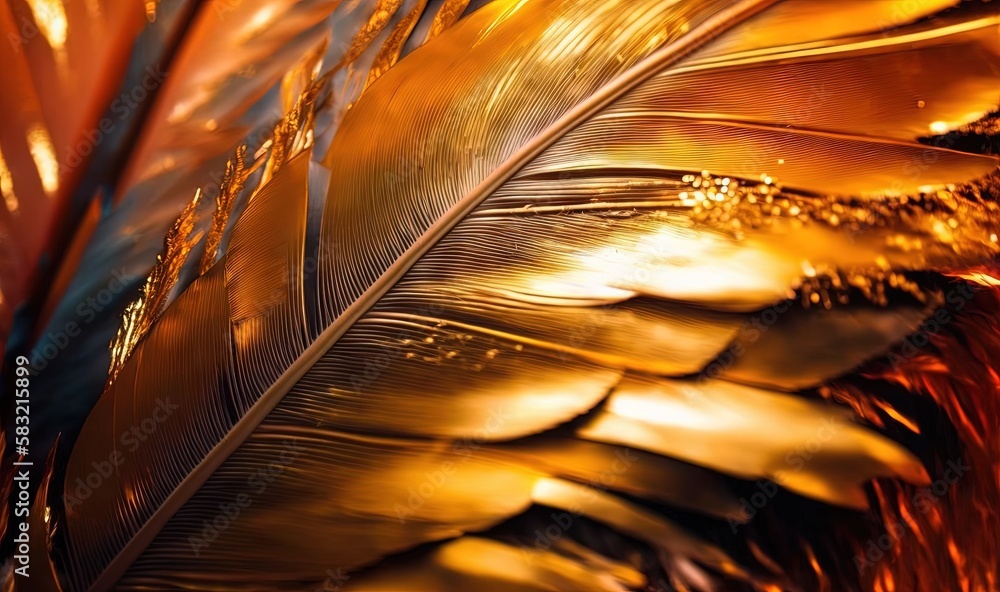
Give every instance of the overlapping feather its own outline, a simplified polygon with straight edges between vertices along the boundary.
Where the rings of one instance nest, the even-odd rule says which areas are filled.
[[[6,345],[14,310],[31,294],[32,282],[52,271],[50,258],[61,249],[68,216],[80,216],[83,210],[71,200],[72,189],[82,176],[82,164],[104,132],[100,130],[101,113],[113,99],[129,48],[145,21],[140,3],[123,6],[104,0],[75,3],[39,0],[16,0],[0,5],[0,34],[5,42],[0,47],[4,91],[0,104],[4,117],[0,133],[0,254],[0,345]]]
[[[123,362],[83,428],[64,481],[87,475],[91,460],[124,453],[118,472],[66,517],[66,585],[71,588],[297,589],[321,586],[329,571],[349,574],[424,543],[459,539],[425,551],[424,560],[361,573],[344,589],[438,589],[475,582],[501,589],[531,586],[611,590],[636,587],[634,572],[559,545],[519,562],[510,544],[462,535],[495,528],[538,504],[600,523],[653,549],[673,581],[708,590],[714,577],[752,578],[725,553],[644,504],[653,501],[729,519],[737,502],[718,478],[773,479],[792,492],[832,504],[864,508],[863,484],[876,475],[926,483],[926,470],[907,449],[831,405],[791,393],[845,374],[914,331],[941,298],[905,273],[957,266],[997,252],[989,213],[948,223],[963,204],[946,186],[983,176],[997,166],[993,158],[917,143],[919,136],[965,123],[996,106],[997,24],[995,17],[922,21],[951,2],[834,1],[824,5],[823,26],[800,26],[817,6],[804,1],[615,2],[498,0],[468,16],[384,73],[345,114],[328,149],[320,140],[337,114],[317,115],[318,131],[269,174],[233,224],[223,255],[164,311]],[[823,428],[825,419],[841,426],[803,471],[780,475],[788,452]],[[139,447],[125,452],[118,438],[169,398],[178,406]],[[905,209],[913,193],[939,191],[952,208]],[[386,33],[393,44],[418,23],[411,6]],[[371,81],[346,70],[319,85],[360,88]],[[932,84],[898,65],[901,52],[936,74]],[[864,199],[891,213],[881,221],[842,204]],[[809,77],[845,80],[809,99]],[[863,11],[891,18],[883,36],[858,16]],[[615,469],[615,458],[637,449],[636,468]],[[379,72],[386,49],[357,53]],[[706,484],[713,496],[677,485],[689,479]],[[238,517],[217,517],[245,494]],[[956,55],[982,57],[951,68]]]
[[[190,212],[192,234],[177,239],[188,246],[175,254],[178,266],[171,280],[175,290],[157,289],[160,306],[150,320],[197,276],[203,266],[196,259],[206,251],[225,250],[232,227],[226,223],[245,207],[250,194],[269,179],[265,164],[272,160],[270,151],[274,129],[312,80],[325,75],[333,78],[309,132],[327,143],[344,112],[362,91],[378,54],[384,51],[377,68],[386,69],[407,39],[391,37],[390,31],[419,4],[405,1],[381,18],[385,5],[331,0],[298,2],[219,0],[194,6],[185,0],[166,0],[156,5],[156,19],[139,35],[119,94],[130,95],[139,88],[145,98],[137,103],[118,101],[104,115],[115,128],[92,147],[94,153],[75,192],[91,206],[64,258],[53,262],[59,269],[46,294],[35,295],[46,304],[28,312],[22,322],[35,324],[13,346],[18,353],[29,351],[36,370],[41,412],[36,437],[40,446],[48,446],[61,431],[72,440],[106,382],[109,359],[107,344],[115,339],[124,309],[143,291],[168,231],[199,189],[203,196]],[[246,145],[244,178],[226,180],[227,166],[236,166],[234,147]],[[60,337],[71,323],[82,330],[64,345]],[[227,213],[212,224],[213,209],[220,198]],[[316,162],[313,174],[323,176],[323,168]]]

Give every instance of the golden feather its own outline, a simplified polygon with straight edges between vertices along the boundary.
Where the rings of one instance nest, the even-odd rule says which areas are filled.
[[[360,79],[367,88],[345,113],[330,146],[314,146],[312,101],[285,132],[299,140],[275,143],[262,183],[236,221],[225,250],[212,265],[132,341],[72,452],[64,483],[68,497],[96,460],[122,456],[117,472],[66,515],[66,587],[77,589],[314,589],[343,571],[343,590],[536,589],[622,590],[651,584],[631,566],[564,543],[528,556],[496,532],[541,505],[598,524],[646,546],[677,585],[708,589],[717,578],[767,584],[721,548],[658,509],[667,506],[724,521],[737,515],[730,480],[772,480],[790,493],[846,508],[867,508],[866,484],[879,476],[925,485],[927,469],[910,450],[841,407],[803,394],[889,351],[940,306],[944,295],[912,278],[922,272],[967,266],[997,253],[995,208],[948,223],[971,202],[951,189],[994,171],[996,158],[920,143],[921,137],[968,124],[996,106],[1000,51],[997,16],[959,13],[925,20],[955,2],[752,0],[631,0],[627,2],[495,0],[437,34],[461,3],[446,2],[431,25],[428,43],[394,63],[427,3],[382,2],[346,45],[345,58],[373,65]],[[832,440],[800,471],[784,471],[787,452],[833,423]],[[134,449],[118,436],[171,409]],[[330,77],[313,86],[339,96],[345,79]]]

